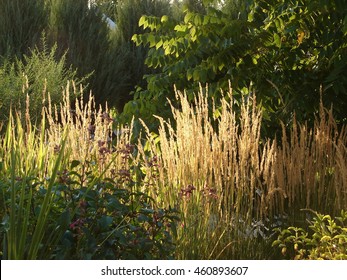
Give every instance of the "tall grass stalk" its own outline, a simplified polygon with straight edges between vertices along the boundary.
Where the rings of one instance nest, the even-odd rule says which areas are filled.
[[[106,176],[111,176],[110,172],[117,173],[122,167],[124,161],[120,152],[130,141],[132,136],[131,129],[127,126],[116,126],[111,112],[108,108],[106,103],[105,109],[101,106],[97,107],[93,95],[89,96],[87,101],[83,96],[83,87],[77,88],[74,82],[69,82],[62,93],[62,102],[58,104],[52,102],[49,94],[44,92],[43,111],[41,120],[36,126],[31,123],[29,98],[27,98],[25,115],[24,119],[19,113],[15,126],[13,120],[8,122],[10,126],[8,127],[6,135],[2,138],[2,155],[4,163],[3,173],[12,169],[8,162],[11,149],[11,142],[16,141],[18,147],[21,147],[19,156],[21,165],[21,168],[17,168],[24,174],[15,174],[17,175],[38,176],[41,180],[53,173],[54,161],[50,160],[60,151],[61,145],[61,141],[64,137],[65,128],[69,126],[69,132],[66,136],[66,150],[62,162],[61,169],[68,169],[72,161],[79,161],[80,163],[93,162],[95,167],[93,171]],[[109,162],[114,162],[109,168],[105,168],[111,163]],[[72,100],[71,96],[80,96]],[[108,169],[108,173],[104,172]]]
[[[59,106],[53,105],[49,99],[47,108],[45,108],[47,117],[47,128],[45,136],[47,139],[47,148],[53,150],[59,146],[59,139],[61,139],[64,127],[69,126],[69,132],[66,139],[67,143],[68,152],[67,156],[64,160],[69,163],[73,160],[78,161],[82,164],[89,162],[94,162],[95,169],[94,172],[110,178],[114,177],[120,169],[129,167],[123,165],[123,160],[120,152],[132,139],[131,129],[126,126],[117,126],[114,122],[111,112],[106,104],[104,109],[102,106],[96,106],[94,98],[91,94],[86,101],[82,93],[83,89],[80,87],[80,95],[74,83],[69,83],[63,93],[63,101]],[[69,96],[80,96],[72,101]]]
[[[347,155],[346,151],[347,143],[347,128],[345,125],[339,129],[333,117],[332,110],[328,110],[324,108],[321,101],[319,115],[316,119],[313,128],[308,128],[306,124],[299,124],[295,121],[288,136],[283,126],[281,145],[277,145],[273,152],[274,158],[271,163],[274,170],[273,182],[270,181],[270,168],[264,168],[264,183],[267,185],[272,185],[272,192],[265,199],[269,201],[269,208],[275,205],[274,201],[287,204],[287,209],[294,209],[309,208],[322,213],[328,213],[335,216],[338,215],[341,209],[346,209],[347,203],[347,193],[346,174]],[[286,200],[275,194],[276,190],[282,191],[286,195]]]
[[[37,183],[36,178],[39,172],[39,166],[36,164],[47,160],[45,152],[38,152],[38,147],[42,147],[43,137],[36,137],[29,119],[27,125],[27,130],[23,129],[19,115],[14,119],[10,113],[10,119],[1,150],[5,165],[2,171],[6,174],[1,174],[3,178],[9,178],[10,203],[7,210],[3,211],[9,213],[9,223],[10,227],[7,234],[7,258],[12,259],[25,259],[23,258],[35,259],[43,237],[43,230],[46,224],[47,218],[52,201],[52,187],[56,177],[64,151],[65,141],[62,141],[62,148],[57,157],[53,157],[49,160],[54,163],[54,168],[48,181],[45,198],[40,208],[40,213],[37,219],[33,236],[28,233],[33,225],[29,223],[31,207],[32,207],[32,195]],[[41,124],[41,129],[45,130],[45,122],[43,117]],[[29,251],[27,251],[28,242],[30,245]]]
[[[53,197],[54,195],[52,191],[53,185],[57,176],[58,171],[60,167],[64,153],[66,142],[66,138],[63,138],[61,144],[61,148],[57,157],[54,163],[54,167],[53,168],[51,178],[50,176],[43,203],[40,209],[40,211],[30,244],[28,255],[27,259],[36,259],[38,254],[38,250],[39,250],[44,233],[44,228],[46,224],[47,220],[53,201]],[[65,134],[69,130],[65,130]],[[15,205],[11,206],[15,208]]]
[[[267,251],[253,249],[260,246],[266,246],[266,240],[269,236],[268,228],[273,222],[275,216],[286,215],[295,222],[305,219],[300,209],[307,208],[326,213],[334,214],[347,207],[347,195],[346,172],[347,156],[346,151],[347,139],[345,126],[338,130],[331,112],[324,109],[322,105],[313,128],[309,129],[306,124],[298,124],[295,120],[289,132],[283,127],[281,144],[274,140],[265,140],[260,138],[260,133],[262,114],[254,98],[245,99],[241,105],[239,119],[232,108],[233,100],[231,90],[227,99],[222,100],[219,117],[214,120],[210,117],[216,108],[210,105],[201,90],[192,104],[184,93],[177,92],[176,98],[180,103],[179,108],[172,107],[174,125],[161,118],[158,138],[147,130],[147,145],[139,149],[145,157],[147,148],[152,156],[158,156],[158,175],[155,179],[157,187],[150,187],[146,190],[154,196],[165,207],[178,207],[182,214],[182,223],[178,230],[177,244],[178,250],[177,257],[184,259],[197,258],[201,259],[216,258],[262,258],[271,257]],[[218,123],[214,128],[211,122]]]
[[[77,91],[73,83],[68,85],[63,93],[64,101],[59,105],[53,105],[49,100],[43,109],[41,122],[36,125],[32,125],[29,110],[29,99],[27,99],[27,107],[24,119],[19,112],[15,118],[10,114],[7,130],[1,138],[0,149],[1,168],[0,173],[0,181],[2,192],[10,192],[10,196],[3,193],[2,198],[9,197],[9,201],[5,199],[0,211],[3,216],[1,220],[9,225],[2,243],[2,251],[6,259],[27,259],[48,258],[49,252],[60,239],[65,230],[59,225],[51,232],[47,232],[48,228],[52,230],[47,224],[56,193],[54,186],[65,171],[71,171],[70,167],[74,160],[80,163],[74,169],[75,174],[81,175],[81,187],[87,185],[94,187],[89,180],[105,178],[116,178],[121,170],[128,167],[122,157],[122,151],[129,142],[131,135],[125,128],[117,136],[113,136],[113,120],[108,109],[96,109],[93,97],[86,102],[81,98],[72,103],[70,99],[70,90]],[[43,203],[39,205],[33,199],[36,193],[44,191]],[[70,209],[73,216],[76,209]],[[42,244],[44,238],[46,243]]]

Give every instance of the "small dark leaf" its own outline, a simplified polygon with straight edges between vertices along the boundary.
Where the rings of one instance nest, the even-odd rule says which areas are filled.
[[[101,231],[103,231],[107,230],[112,223],[113,222],[113,218],[109,216],[103,216],[98,220],[98,224],[99,226]]]
[[[76,160],[74,160],[71,162],[70,169],[73,169],[79,165],[80,165],[80,161]]]

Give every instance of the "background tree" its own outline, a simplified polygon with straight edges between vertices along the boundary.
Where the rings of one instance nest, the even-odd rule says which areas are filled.
[[[100,10],[95,6],[88,7],[88,0],[71,1],[66,0],[60,1],[53,1],[51,5],[51,11],[49,31],[49,39],[52,44],[57,43],[61,55],[67,51],[66,58],[67,64],[77,68],[79,76],[90,76],[89,81],[89,87],[93,92],[98,102],[104,102],[105,98],[114,95],[114,100],[118,99],[115,92],[116,85],[112,80],[113,76],[121,75],[115,59],[116,52],[112,47],[109,35],[110,31],[106,23]]]
[[[127,104],[125,108],[125,113],[130,115],[137,114],[152,123],[156,120],[150,117],[154,114],[164,115],[169,113],[169,107],[166,99],[174,100],[174,84],[178,90],[187,90],[191,98],[201,85],[209,85],[209,96],[219,97],[221,89],[229,89],[229,79],[235,88],[239,90],[249,85],[251,79],[250,75],[255,69],[252,58],[258,50],[254,45],[259,43],[254,38],[253,25],[246,20],[238,18],[231,18],[231,11],[227,14],[210,1],[203,12],[185,10],[183,20],[179,22],[166,16],[160,18],[149,16],[140,18],[139,25],[148,30],[145,34],[134,35],[133,40],[139,45],[144,45],[150,47],[145,63],[149,68],[158,69],[155,73],[145,76],[147,83],[147,89],[138,88],[135,96],[135,100]]]
[[[149,48],[143,47],[136,47],[135,43],[131,41],[132,35],[143,33],[143,29],[139,27],[138,22],[142,15],[149,15],[160,16],[170,13],[170,6],[168,1],[164,0],[121,0],[123,1],[118,1],[114,11],[117,27],[112,36],[114,47],[117,51],[116,55],[115,55],[117,63],[122,70],[120,75],[112,77],[117,85],[118,83],[117,92],[120,97],[118,109],[122,112],[124,104],[133,98],[130,93],[135,90],[135,86],[146,87],[146,82],[142,77],[152,71],[144,63]],[[112,97],[107,99],[112,99]]]
[[[347,65],[346,33],[347,29],[347,7],[344,1],[337,0],[329,1],[318,0],[312,1],[305,0],[297,1],[280,1],[254,1],[252,12],[249,15],[249,20],[253,23],[260,25],[257,32],[262,37],[267,39],[262,42],[263,55],[259,57],[259,69],[265,70],[259,78],[266,83],[256,80],[260,92],[267,92],[269,103],[276,99],[281,99],[280,103],[285,104],[282,108],[284,115],[295,110],[299,119],[306,120],[313,120],[312,113],[316,113],[321,95],[325,106],[329,107],[334,103],[334,111],[336,118],[340,121],[346,121],[347,87],[346,69]]]
[[[183,20],[178,22],[167,17],[141,17],[139,24],[148,32],[132,37],[137,44],[150,47],[146,61],[147,66],[159,71],[145,77],[148,84],[146,89],[139,89],[134,100],[126,106],[125,113],[146,116],[151,123],[151,114],[164,114],[166,97],[173,100],[173,84],[179,89],[191,92],[197,91],[200,84],[209,86],[208,94],[217,98],[221,89],[228,90],[230,80],[235,96],[256,93],[264,109],[264,118],[268,121],[265,130],[272,134],[279,126],[279,119],[289,125],[293,117],[292,111],[296,111],[297,118],[310,121],[314,119],[313,113],[317,112],[321,92],[326,106],[333,103],[339,121],[346,121],[345,109],[346,101],[346,43],[346,8],[341,1],[284,1],[271,1],[227,2],[221,6],[207,5],[213,1],[205,1],[206,13],[185,10]],[[244,13],[237,12],[238,8],[244,6]]]
[[[21,60],[23,54],[29,54],[31,49],[36,46],[40,48],[39,39],[44,31],[47,41],[48,47],[52,47],[57,44],[55,55],[57,61],[65,55],[65,60],[68,67],[71,65],[77,72],[78,77],[89,77],[88,81],[89,89],[93,91],[97,103],[103,103],[107,102],[121,111],[124,104],[132,98],[130,92],[134,90],[135,85],[146,85],[142,79],[147,70],[144,61],[147,52],[146,48],[136,48],[131,40],[132,35],[142,31],[138,26],[138,19],[144,14],[159,15],[169,13],[170,7],[169,2],[165,0],[124,0],[120,1],[98,0],[90,6],[88,0],[69,1],[71,0],[53,1],[44,0],[36,1],[17,1],[1,0],[0,13],[2,23],[0,27],[1,40],[0,45],[0,56],[16,57]],[[105,15],[116,22],[116,28],[111,31],[105,19]]]
[[[28,54],[28,47],[34,47],[40,40],[41,34],[47,25],[48,17],[47,7],[44,0],[30,1],[32,0],[0,0],[0,58],[6,56],[16,56],[20,57],[24,54]]]

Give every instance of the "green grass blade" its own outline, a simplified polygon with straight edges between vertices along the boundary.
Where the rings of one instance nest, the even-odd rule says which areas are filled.
[[[37,259],[38,249],[39,251],[40,244],[42,240],[47,219],[51,207],[52,199],[52,189],[63,157],[65,148],[67,133],[67,129],[64,134],[64,137],[61,144],[61,148],[57,158],[55,162],[54,166],[50,180],[48,184],[47,190],[39,215],[30,246],[28,255],[28,259]]]
[[[12,162],[11,171],[11,178],[10,187],[11,191],[10,208],[10,227],[8,240],[9,242],[9,247],[8,249],[9,259],[17,259],[17,255],[16,246],[17,242],[16,233],[16,195],[15,176],[16,160],[14,147],[12,147],[11,152],[11,164]]]

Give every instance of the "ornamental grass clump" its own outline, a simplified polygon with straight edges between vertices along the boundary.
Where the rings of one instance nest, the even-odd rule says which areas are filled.
[[[256,106],[255,98],[248,103],[244,102],[241,107],[241,117],[238,121],[231,107],[232,102],[222,101],[220,112],[220,118],[213,120],[217,125],[217,130],[213,126],[210,116],[211,108],[206,97],[200,91],[192,105],[184,93],[177,92],[176,97],[180,104],[180,109],[172,108],[175,124],[170,123],[161,118],[158,139],[150,133],[148,137],[149,142],[147,146],[158,158],[159,166],[158,187],[153,193],[163,205],[178,208],[182,214],[182,223],[179,228],[178,247],[178,258],[199,258],[203,259],[220,258],[236,258],[238,253],[233,248],[240,247],[238,238],[247,239],[245,226],[251,223],[254,217],[260,218],[260,198],[262,187],[259,181],[261,174],[260,134],[261,112]],[[151,194],[153,189],[148,189]]]
[[[64,156],[67,130],[65,128],[59,143],[60,149],[54,154],[49,154],[44,148],[44,133],[36,135],[30,122],[27,118],[27,131],[24,130],[19,116],[14,119],[11,112],[7,129],[1,142],[0,153],[1,165],[0,174],[1,198],[3,205],[0,210],[2,218],[2,225],[5,229],[6,233],[3,237],[2,252],[7,259],[37,259],[39,250],[41,246],[45,233],[45,229],[48,224],[49,216],[53,203],[54,192],[53,187]],[[34,197],[34,193],[44,189],[45,195],[35,210],[35,217],[32,216]],[[39,173],[45,173],[50,175],[44,179],[40,180]],[[45,118],[43,117],[41,127],[44,132],[45,126]],[[0,235],[2,235],[2,229]]]
[[[274,171],[274,180],[273,185],[277,185],[279,189],[283,190],[286,195],[286,199],[281,203],[286,203],[288,209],[292,209],[293,214],[298,219],[304,219],[305,216],[300,209],[307,208],[317,211],[335,216],[339,214],[341,210],[346,209],[347,203],[347,128],[345,124],[339,129],[331,111],[324,108],[321,101],[319,113],[315,121],[313,128],[309,128],[306,124],[300,124],[295,121],[288,135],[283,127],[281,146],[277,146],[275,160],[273,165]],[[269,178],[268,175],[263,178]]]
[[[223,99],[217,112],[215,105],[210,103],[201,90],[196,96],[193,102],[189,102],[185,93],[176,92],[179,108],[171,107],[174,123],[158,117],[160,124],[158,136],[147,129],[147,144],[139,149],[143,156],[156,157],[158,166],[154,184],[145,189],[165,207],[175,207],[180,209],[182,221],[176,241],[178,245],[177,257],[184,259],[196,258],[200,259],[221,258],[271,258],[271,243],[268,242],[273,234],[271,229],[285,222],[302,223],[306,217],[299,209],[306,208],[333,214],[347,208],[347,186],[346,182],[347,150],[347,129],[345,125],[338,129],[331,110],[327,110],[321,105],[319,113],[313,127],[297,123],[295,119],[288,132],[283,125],[282,140],[261,139],[262,112],[254,96],[245,97],[237,108],[231,92]]]
[[[107,107],[96,109],[93,96],[86,103],[82,97],[71,103],[69,90],[77,91],[72,83],[64,92],[64,101],[58,106],[52,104],[48,97],[48,105],[43,108],[41,122],[36,126],[31,123],[28,97],[24,121],[19,111],[14,118],[10,113],[7,129],[0,139],[0,198],[1,202],[0,213],[0,237],[1,241],[0,254],[2,259],[156,259],[173,258],[175,245],[172,241],[172,230],[177,219],[175,211],[158,207],[152,198],[136,189],[136,185],[142,183],[136,181],[133,152],[134,148],[130,141],[130,134],[127,128],[120,127],[116,136],[113,132],[114,122]]]

